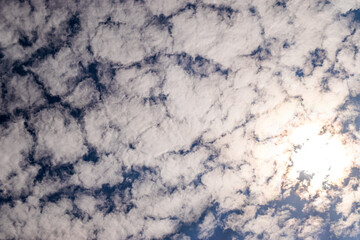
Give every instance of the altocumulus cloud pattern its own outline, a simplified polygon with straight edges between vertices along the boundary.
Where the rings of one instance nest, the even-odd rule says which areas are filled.
[[[360,2],[356,0],[217,0],[195,0],[81,1],[0,0],[0,23],[0,239],[288,239],[359,239],[360,233],[360,150],[360,54]]]

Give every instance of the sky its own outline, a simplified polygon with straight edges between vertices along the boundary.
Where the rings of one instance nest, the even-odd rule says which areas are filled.
[[[360,239],[360,60],[360,1],[354,0],[170,0],[76,1],[0,0],[0,239],[159,239],[180,240],[203,239],[322,239]]]

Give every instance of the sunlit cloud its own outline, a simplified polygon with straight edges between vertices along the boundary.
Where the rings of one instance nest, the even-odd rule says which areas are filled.
[[[0,12],[0,239],[283,239],[357,239],[360,235],[360,165],[360,80],[359,50],[360,4],[356,1],[262,1],[194,0],[184,1],[149,0],[139,1],[3,1]]]

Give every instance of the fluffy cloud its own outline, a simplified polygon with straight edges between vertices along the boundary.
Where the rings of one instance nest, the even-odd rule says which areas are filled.
[[[358,52],[359,4],[355,1],[211,1],[97,1],[63,2],[30,1],[6,2],[0,12],[0,97],[0,239],[250,239],[305,239],[356,238],[360,235],[359,198],[359,104],[360,96]],[[332,154],[307,153],[310,144],[318,146],[321,136],[327,137],[321,152],[342,148],[346,157],[340,178],[333,179],[329,174],[337,170]],[[316,165],[316,171],[299,168],[302,155],[309,157],[306,162]],[[335,143],[334,149],[325,148]]]

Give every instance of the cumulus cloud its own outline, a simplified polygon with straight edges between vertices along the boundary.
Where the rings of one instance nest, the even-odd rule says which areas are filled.
[[[20,1],[3,2],[0,12],[0,125],[0,239],[297,239],[335,239],[356,238],[360,235],[359,196],[359,163],[360,95],[358,54],[360,11],[358,1],[210,1],[80,1],[76,2]]]

